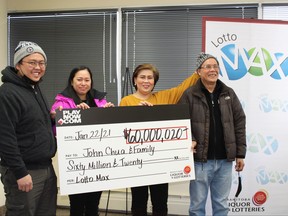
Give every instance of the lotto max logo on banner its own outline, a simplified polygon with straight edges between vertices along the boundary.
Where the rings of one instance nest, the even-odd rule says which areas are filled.
[[[288,76],[288,54],[280,53],[270,53],[267,49],[263,48],[252,48],[248,50],[247,49],[236,46],[236,44],[228,44],[221,48],[221,56],[217,56],[221,69],[220,74],[222,76],[226,73],[229,80],[238,80],[244,77],[248,73],[254,76],[269,76],[274,79],[280,80]]]
[[[288,100],[275,99],[270,97],[266,94],[264,94],[259,96],[259,107],[262,112],[266,113],[274,111],[283,112],[288,112]]]
[[[256,179],[257,183],[261,185],[274,184],[280,184],[280,185],[288,183],[288,173],[283,171],[284,172],[272,170],[268,170],[266,167],[262,166],[256,169]]]
[[[80,115],[81,110],[63,110],[63,114],[62,118],[58,120],[58,122],[60,125],[67,124],[76,124],[81,123],[81,113]]]
[[[254,133],[250,134],[247,134],[246,138],[247,140],[248,151],[252,153],[263,153],[266,155],[272,155],[276,153],[279,147],[279,143],[277,139],[272,136],[266,135],[265,136],[259,133],[254,134]]]

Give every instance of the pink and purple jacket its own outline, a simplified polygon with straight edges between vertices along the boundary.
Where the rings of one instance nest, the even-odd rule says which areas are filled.
[[[64,108],[62,109],[70,109],[77,108],[77,106],[72,98],[66,97],[61,94],[57,94],[55,98],[55,101],[53,105],[52,106],[51,111],[55,111],[57,109],[61,106]],[[98,99],[94,98],[94,101],[98,108],[99,107],[103,107],[107,102],[105,98],[101,99]]]
[[[72,98],[67,97],[62,95],[63,94],[57,94],[55,98],[55,102],[54,103],[52,106],[51,111],[55,111],[57,109],[61,106],[64,108],[62,109],[70,109],[77,108],[77,106]],[[101,99],[98,99],[94,98],[94,101],[98,108],[99,107],[104,107],[104,106],[107,102],[105,98]],[[54,124],[53,126],[53,132],[55,136],[56,134],[56,128]]]

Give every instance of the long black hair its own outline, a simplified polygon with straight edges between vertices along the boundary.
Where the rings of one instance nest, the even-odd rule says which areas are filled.
[[[91,90],[93,87],[93,80],[92,73],[89,67],[85,66],[78,66],[80,67],[76,67],[71,70],[68,80],[67,87],[71,86],[71,84],[77,72],[79,72],[81,70],[87,70],[89,72],[91,80]]]
[[[62,93],[65,96],[72,98],[77,105],[83,102],[77,94],[71,83],[72,83],[73,80],[77,72],[81,71],[82,70],[86,70],[89,72],[91,80],[91,87],[89,91],[87,93],[86,100],[85,102],[91,107],[95,107],[96,105],[94,101],[94,97],[93,82],[92,73],[89,67],[85,66],[80,66],[72,69],[69,76],[66,88],[65,89]]]

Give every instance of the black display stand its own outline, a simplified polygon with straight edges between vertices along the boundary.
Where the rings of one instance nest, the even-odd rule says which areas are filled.
[[[130,86],[131,95],[133,93],[132,82],[131,75],[130,77],[130,72],[128,67],[126,67],[125,73],[124,80],[123,84],[122,97],[129,95],[129,84]],[[109,215],[108,214],[108,208],[109,204],[110,196],[111,191],[109,189],[108,194],[106,207],[105,216]],[[126,188],[126,215],[128,215],[128,188]]]
[[[105,216],[109,215],[108,214],[108,210],[110,195],[111,191],[109,189],[108,194],[106,207],[105,214]],[[125,214],[128,215],[128,188],[126,188],[126,209]]]
[[[123,86],[122,97],[129,95],[129,84],[130,86],[130,91],[132,92],[130,92],[132,95],[133,91],[132,84],[132,80],[130,74],[129,68],[127,66],[126,69],[124,79]]]

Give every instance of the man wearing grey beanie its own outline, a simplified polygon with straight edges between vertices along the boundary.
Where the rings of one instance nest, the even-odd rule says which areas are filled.
[[[215,56],[205,53],[200,53],[196,62],[197,72],[200,77],[196,84],[185,91],[179,101],[180,104],[189,104],[189,110],[191,121],[192,145],[194,156],[195,180],[190,180],[190,199],[189,216],[193,216],[206,215],[206,203],[209,191],[210,193],[212,208],[212,215],[217,216],[227,216],[229,211],[228,202],[232,180],[232,165],[235,161],[235,169],[238,173],[243,170],[245,164],[244,159],[246,155],[246,119],[244,111],[238,98],[234,90],[226,85],[218,79],[220,70],[219,63]]]
[[[0,86],[0,156],[1,160],[0,164],[1,180],[3,184],[6,198],[6,215],[11,216],[51,216],[56,215],[57,187],[57,181],[54,169],[52,165],[52,158],[56,152],[56,144],[52,129],[53,122],[50,116],[49,106],[39,86],[39,83],[46,72],[47,58],[46,54],[38,44],[28,41],[21,41],[15,49],[14,58],[14,67],[8,65],[2,72],[2,86]]]

